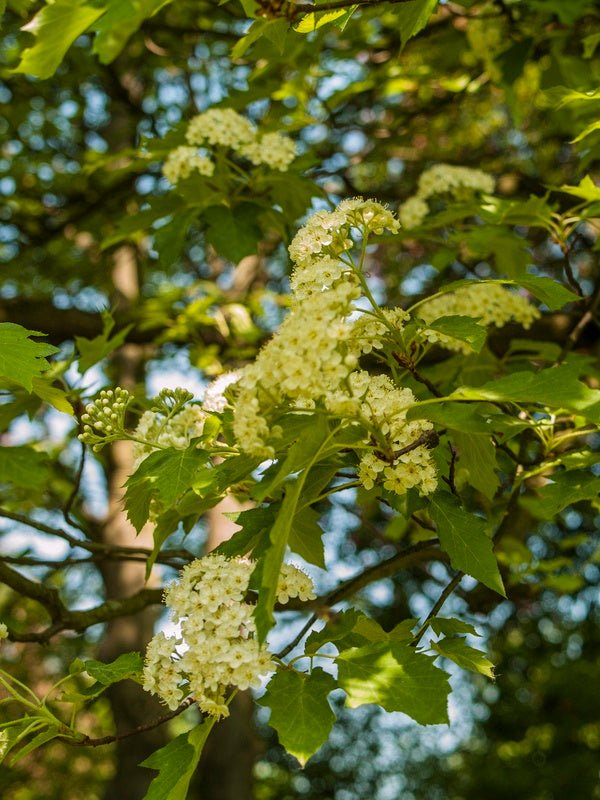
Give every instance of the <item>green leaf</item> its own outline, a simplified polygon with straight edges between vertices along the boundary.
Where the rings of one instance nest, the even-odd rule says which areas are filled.
[[[460,634],[469,634],[475,636],[480,636],[476,629],[470,624],[455,618],[446,618],[434,617],[429,622],[430,626],[436,635],[450,636]]]
[[[487,403],[472,403],[468,404],[446,402],[433,405],[416,406],[410,409],[407,414],[407,420],[420,419],[428,419],[444,427],[469,434],[488,434],[500,432],[514,436],[529,426],[527,423],[506,414],[500,413],[497,408]]]
[[[12,767],[22,758],[53,739],[59,735],[59,726],[50,724],[45,730],[43,730],[31,739],[25,746],[21,747],[15,755],[9,760],[9,766]]]
[[[486,340],[487,334],[487,329],[477,323],[476,319],[466,316],[454,315],[452,316],[444,316],[426,325],[427,329],[433,330],[461,341],[467,342],[475,352],[480,352]]]
[[[318,523],[321,513],[306,507],[296,512],[291,528],[288,543],[291,550],[299,555],[308,562],[321,568],[325,569],[324,548],[322,538],[323,532]]]
[[[529,58],[534,42],[533,38],[525,38],[520,41],[514,43],[501,53],[494,59],[500,70],[502,75],[502,82],[506,84],[511,85],[521,76]]]
[[[565,508],[579,501],[596,499],[600,493],[600,478],[589,472],[581,470],[574,470],[563,472],[555,472],[551,477],[552,482],[535,489],[535,496],[523,496],[519,502],[538,519],[545,520],[552,520]]]
[[[314,668],[310,674],[302,674],[296,671],[283,670],[276,673],[269,683],[265,695],[257,702],[271,709],[270,725],[277,731],[280,743],[286,750],[297,758],[302,766],[327,740],[336,717],[330,706],[327,697],[337,686],[333,677],[319,668]]]
[[[458,466],[468,472],[470,484],[490,500],[494,498],[499,485],[499,479],[496,473],[497,466],[496,457],[496,449],[489,436],[458,432],[451,437],[458,452]]]
[[[293,432],[293,443],[288,447],[285,459],[273,465],[253,491],[253,498],[260,501],[264,500],[268,495],[275,495],[277,490],[289,476],[300,471],[313,462],[316,455],[320,452],[323,445],[330,435],[329,425],[325,416],[319,415],[307,415],[299,419],[295,428],[287,433]],[[323,458],[327,457],[327,453],[323,453]]]
[[[595,185],[590,175],[586,175],[577,186],[563,185],[559,187],[559,190],[563,192],[583,199],[589,201],[596,201],[600,200],[600,187]],[[595,102],[599,102],[598,97]]]
[[[581,141],[586,138],[593,133],[600,130],[600,120],[596,120],[590,124],[578,134],[575,138],[571,140],[572,143],[576,143]]]
[[[262,235],[257,219],[258,207],[253,203],[242,203],[233,209],[222,206],[210,206],[204,213],[203,217],[207,224],[206,236],[207,240],[215,249],[218,254],[236,264],[246,256],[256,253],[258,243]]]
[[[27,446],[2,446],[0,450],[0,483],[10,483],[36,492],[47,486],[51,476],[51,472],[48,466],[48,458],[46,454],[38,452]]]
[[[139,533],[149,517],[149,508],[152,501],[158,504],[159,510],[163,511],[174,505],[177,499],[188,490],[192,483],[195,474],[207,461],[208,456],[206,452],[193,445],[185,450],[170,448],[155,452],[143,460],[134,474],[130,476],[126,483],[125,506],[130,520]]]
[[[407,41],[425,27],[431,15],[438,4],[438,0],[411,0],[402,4],[398,9],[398,21],[402,47],[406,45]]]
[[[144,760],[140,765],[160,772],[150,784],[149,789],[145,796],[144,800],[186,800],[190,781],[198,765],[203,747],[216,721],[214,717],[204,718],[200,725],[189,731],[179,735],[165,746]]]
[[[48,344],[31,341],[30,336],[45,336],[45,334],[25,328],[17,324],[5,322],[0,324],[0,377],[6,378],[31,392],[33,388],[33,379],[42,375],[49,367],[46,357],[58,353],[58,348]]]
[[[307,639],[305,646],[305,653],[310,654],[316,653],[322,646],[329,643],[334,645],[339,652],[371,643],[387,641],[410,641],[412,637],[412,630],[418,620],[410,618],[400,622],[390,632],[386,632],[375,620],[354,609],[348,609],[337,614],[319,631],[313,631]]]
[[[255,571],[259,578],[259,595],[254,615],[259,642],[263,642],[274,623],[273,609],[275,604],[277,584],[286,549],[291,528],[302,486],[302,480],[296,480],[287,485],[285,494],[274,524],[270,532],[270,546],[259,561]]]
[[[541,404],[554,409],[563,408],[580,414],[595,423],[600,423],[600,391],[590,389],[583,383],[574,378],[573,369],[568,363],[560,366],[541,370],[537,372],[521,371],[487,383],[479,387],[461,387],[453,392],[449,397],[459,399],[469,399]]]
[[[308,33],[313,31],[334,20],[347,14],[347,8],[327,12],[313,13],[306,14],[299,23],[295,26],[294,30],[299,33]]]
[[[76,336],[75,341],[77,349],[80,355],[79,362],[79,369],[82,374],[122,345],[125,340],[127,335],[132,328],[133,324],[127,326],[120,331],[111,338],[110,334],[114,328],[115,322],[110,313],[104,311],[102,315],[103,325],[103,329],[102,333],[92,339]]]
[[[272,20],[270,24],[264,29],[264,35],[276,48],[280,56],[284,53],[286,48],[287,38],[290,32],[290,23],[285,19],[279,19],[277,20]]]
[[[24,73],[45,79],[53,75],[72,43],[81,34],[104,13],[105,8],[97,5],[92,6],[84,0],[55,0],[55,2],[46,4],[23,29],[37,36],[35,44],[23,52],[21,60],[13,72]]]
[[[51,405],[59,411],[66,414],[74,415],[74,410],[69,400],[66,392],[52,385],[51,381],[45,378],[33,377],[32,382],[32,389],[33,393],[43,400]]]
[[[264,33],[266,27],[269,23],[269,21],[262,19],[256,19],[252,24],[245,35],[236,43],[231,52],[231,56],[232,60],[240,59],[254,42],[258,40]]]
[[[336,658],[339,670],[338,683],[347,694],[347,705],[353,708],[365,704],[375,703],[388,711],[401,711],[423,725],[448,722],[447,707],[447,698],[450,690],[447,673],[435,667],[432,663],[434,659],[417,652],[408,645],[392,642],[383,642],[345,651]]]
[[[494,666],[492,662],[488,660],[485,653],[466,644],[464,639],[459,637],[447,638],[431,643],[431,649],[440,655],[450,659],[460,667],[467,670],[481,674],[493,679],[494,677]]]
[[[114,683],[127,679],[137,679],[141,674],[144,663],[143,658],[138,652],[128,652],[120,655],[115,661],[108,663],[92,660],[85,661],[84,666],[89,675],[94,678],[104,686],[108,686]]]
[[[101,63],[108,64],[117,57],[125,45],[130,36],[137,31],[144,20],[152,16],[164,6],[170,4],[173,0],[109,0],[105,5],[105,11],[99,20],[92,25],[92,29],[96,32],[92,49],[93,53],[97,54]]]
[[[233,521],[242,526],[241,530],[236,532],[229,540],[223,542],[214,550],[217,553],[232,557],[254,553],[256,559],[256,551],[262,552],[269,539],[269,534],[275,520],[276,512],[272,506],[259,507],[228,515]]]
[[[442,548],[449,555],[452,567],[473,577],[501,595],[506,596],[496,559],[493,552],[493,544],[485,530],[485,522],[462,508],[457,498],[445,492],[438,492],[431,497],[430,513],[435,523]]]
[[[558,310],[564,307],[568,302],[579,302],[582,298],[567,288],[561,283],[551,278],[547,277],[529,276],[519,276],[514,282],[526,289],[541,301],[547,305],[550,310]]]

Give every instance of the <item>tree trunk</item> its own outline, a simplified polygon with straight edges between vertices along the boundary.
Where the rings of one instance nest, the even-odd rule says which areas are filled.
[[[152,525],[146,526],[138,536],[127,518],[123,506],[124,484],[133,470],[133,447],[131,442],[115,442],[109,449],[107,473],[108,489],[108,512],[102,532],[103,541],[114,546],[135,545],[152,548]],[[116,743],[116,773],[106,789],[105,800],[142,800],[155,773],[139,766],[140,762],[166,743],[166,731],[162,726]],[[131,680],[115,684],[106,694],[111,703],[115,727],[118,733],[129,731],[161,715],[165,709],[157,700]],[[123,653],[133,651],[143,652],[153,633],[157,610],[151,608],[131,616],[114,619],[108,623],[99,653],[102,660],[111,661]],[[103,563],[102,570],[107,599],[128,597],[145,585],[145,563],[131,561],[111,561]],[[138,298],[137,265],[133,248],[126,246],[118,249],[114,258],[113,281],[120,305],[133,304]],[[144,356],[140,346],[128,344],[121,349],[112,362],[114,382],[132,392],[144,376]]]

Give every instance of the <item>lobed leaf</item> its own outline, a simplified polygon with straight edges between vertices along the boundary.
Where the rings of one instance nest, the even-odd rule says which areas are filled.
[[[48,344],[32,341],[30,337],[34,336],[38,337],[47,335],[37,331],[29,330],[15,323],[3,322],[0,326],[0,377],[5,378],[23,387],[30,393],[33,389],[33,379],[42,375],[49,367],[46,357],[58,353],[58,348]]]
[[[300,673],[295,670],[281,670],[276,673],[268,684],[265,695],[258,700],[260,704],[271,709],[270,725],[277,731],[280,742],[286,750],[297,758],[303,767],[306,762],[327,740],[335,720],[335,715],[330,706],[327,697],[337,686],[335,679],[320,668],[314,668],[311,673]]]
[[[448,674],[433,665],[433,658],[424,655],[407,645],[394,642],[382,642],[348,650],[340,654],[336,660],[339,668],[338,681],[340,686],[347,694],[347,705],[353,708],[365,704],[375,703],[388,711],[401,711],[423,725],[448,722],[447,699],[449,693]]]

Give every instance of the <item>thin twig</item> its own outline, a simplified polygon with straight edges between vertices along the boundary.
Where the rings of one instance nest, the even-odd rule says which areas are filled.
[[[81,454],[79,464],[75,478],[74,485],[63,509],[63,516],[67,524],[71,525],[85,532],[81,527],[77,521],[72,518],[70,513],[75,500],[79,492],[83,473],[85,465],[86,451],[86,445],[81,441]]]
[[[290,643],[275,655],[277,658],[282,659],[292,651],[299,643],[312,627],[318,619],[318,614],[314,613],[311,616],[299,632]]]
[[[116,742],[156,728],[181,714],[196,701],[192,698],[187,698],[178,708],[148,723],[139,726],[129,731],[119,734],[95,738],[87,736],[80,740],[66,739],[66,743],[75,746],[86,746],[97,747]]]
[[[413,647],[417,646],[429,626],[430,621],[436,616],[443,606],[448,598],[461,581],[466,573],[459,571],[446,586],[441,593],[438,599],[428,614],[423,624],[417,632],[411,643]]]
[[[455,483],[455,469],[457,457],[457,452],[450,442],[448,442],[451,454],[451,458],[449,468],[449,473],[448,477],[442,476],[442,478],[449,487],[452,493],[453,494],[458,497],[459,495]]]
[[[562,364],[566,358],[568,354],[576,344],[582,332],[587,325],[594,321],[595,313],[600,303],[600,284],[592,296],[588,300],[587,308],[583,315],[569,334],[565,343],[557,359],[557,365]]]
[[[435,397],[443,397],[442,393],[435,386],[430,380],[419,372],[411,358],[403,354],[393,353],[393,357],[399,365],[409,372],[415,380],[426,386]]]

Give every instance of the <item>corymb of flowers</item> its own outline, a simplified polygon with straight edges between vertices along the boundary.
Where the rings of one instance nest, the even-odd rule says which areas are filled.
[[[216,554],[210,554],[189,564],[181,571],[179,579],[171,584],[165,592],[165,603],[171,611],[172,621],[178,627],[179,633],[168,637],[161,631],[148,644],[144,673],[144,688],[162,699],[171,709],[176,709],[187,697],[192,697],[202,712],[217,717],[228,716],[227,698],[232,686],[242,690],[260,686],[261,678],[277,668],[266,645],[258,643],[253,615],[254,605],[247,600],[249,580],[256,565],[251,561],[239,558],[232,559]],[[285,605],[292,597],[302,600],[315,599],[313,583],[309,576],[292,564],[283,564],[277,587],[277,601]]]
[[[365,273],[369,236],[396,235],[401,226],[390,210],[375,201],[356,198],[342,201],[334,211],[317,211],[298,232],[288,250],[295,265],[291,278],[291,311],[277,332],[259,354],[256,360],[242,371],[234,405],[234,430],[238,447],[249,453],[271,459],[281,430],[278,421],[282,413],[320,408],[345,424],[363,428],[365,437],[359,451],[358,478],[367,490],[377,484],[401,496],[414,487],[422,495],[430,495],[439,483],[430,447],[437,441],[430,421],[406,419],[408,410],[417,401],[412,389],[398,385],[402,375],[395,369],[392,377],[361,369],[360,357],[369,354],[389,364],[402,365],[406,352],[414,362],[433,344],[460,351],[470,348],[467,343],[427,328],[436,319],[454,314],[476,318],[481,324],[501,326],[513,320],[528,326],[540,314],[527,299],[499,285],[476,282],[421,304],[415,317],[402,308],[382,309],[373,297]]]
[[[215,171],[217,158],[222,160],[234,167],[230,160],[232,156],[249,162],[254,166],[263,165],[272,170],[285,172],[296,157],[296,146],[292,139],[279,132],[263,132],[251,121],[232,109],[210,109],[192,118],[187,126],[185,137],[188,144],[179,146],[169,153],[163,166],[163,174],[173,185],[195,173],[205,177],[211,177]]]

